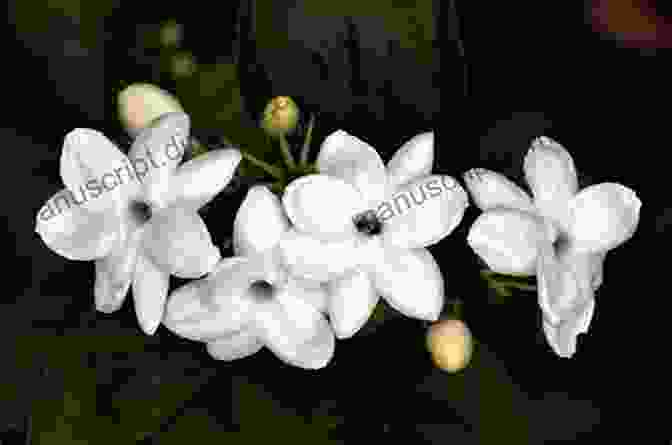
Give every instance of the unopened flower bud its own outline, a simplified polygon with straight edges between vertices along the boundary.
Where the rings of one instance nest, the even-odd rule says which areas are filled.
[[[171,94],[152,84],[138,83],[129,86],[119,93],[118,98],[118,108],[120,120],[129,134],[134,137],[143,129],[147,127],[150,123],[163,114],[171,112],[184,112],[184,111],[178,100]]]
[[[470,331],[464,322],[458,319],[445,319],[435,323],[428,329],[427,336],[427,347],[431,354],[433,362],[438,368],[451,373],[457,372],[465,368],[469,362],[471,358],[473,350],[473,340]]]
[[[289,96],[279,96],[273,98],[267,105],[264,110],[261,125],[265,132],[273,136],[285,135],[292,132],[296,128],[299,117],[299,109],[295,102]]]

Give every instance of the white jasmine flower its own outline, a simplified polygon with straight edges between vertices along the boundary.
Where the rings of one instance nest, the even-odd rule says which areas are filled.
[[[441,271],[426,247],[436,243],[452,232],[459,223],[468,204],[467,194],[457,182],[449,176],[431,175],[433,159],[433,132],[416,135],[397,151],[386,167],[377,152],[365,142],[340,130],[328,136],[321,147],[317,162],[318,174],[301,177],[289,184],[283,196],[283,203],[288,216],[295,227],[283,241],[282,251],[292,273],[318,281],[328,281],[330,292],[328,311],[337,337],[346,338],[355,334],[368,319],[381,295],[393,307],[407,316],[428,320],[436,320],[442,308],[444,297],[444,285]]]
[[[205,278],[189,283],[173,292],[168,301],[164,324],[179,336],[207,343],[207,350],[215,358],[228,361],[252,355],[265,346],[286,363],[308,369],[317,369],[326,366],[333,356],[335,345],[334,334],[321,311],[326,310],[326,290],[319,286],[310,286],[288,274],[279,256],[279,243],[290,227],[279,199],[263,186],[254,186],[249,191],[236,216],[234,224],[234,257],[223,259],[214,271]]]
[[[153,334],[160,323],[168,290],[169,273],[184,278],[197,278],[211,271],[220,258],[219,250],[212,244],[211,237],[197,210],[212,199],[230,180],[241,158],[240,153],[232,149],[211,151],[177,167],[182,157],[190,126],[188,115],[181,113],[170,113],[164,115],[140,133],[132,145],[128,157],[100,132],[88,129],[75,129],[66,136],[61,157],[61,176],[66,188],[54,196],[37,214],[36,229],[49,249],[71,260],[95,260],[96,274],[94,294],[96,307],[99,311],[110,313],[119,309],[132,285],[136,313],[141,327],[148,334]]]
[[[570,357],[575,353],[577,335],[587,332],[594,310],[594,291],[601,285],[603,261],[607,252],[629,239],[636,230],[641,203],[633,190],[617,183],[603,183],[591,186],[579,191],[577,177],[572,157],[560,144],[546,137],[540,137],[534,140],[524,162],[524,171],[534,199],[516,185],[498,173],[483,169],[472,169],[464,175],[466,184],[476,204],[483,212],[474,223],[468,236],[468,243],[493,271],[505,274],[519,273],[537,275],[539,304],[542,310],[545,335],[550,345],[559,356]]]

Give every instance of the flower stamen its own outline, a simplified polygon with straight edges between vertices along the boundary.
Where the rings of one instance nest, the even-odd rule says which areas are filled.
[[[259,280],[252,283],[250,287],[250,292],[255,299],[259,301],[267,301],[272,299],[274,294],[275,289],[273,285],[264,280]]]
[[[147,222],[151,218],[152,214],[152,210],[150,205],[145,202],[141,201],[134,201],[130,203],[129,208],[132,218],[137,222],[141,224]]]
[[[382,223],[376,214],[375,210],[368,210],[352,218],[353,222],[358,232],[367,235],[372,236],[380,234],[382,231]]]

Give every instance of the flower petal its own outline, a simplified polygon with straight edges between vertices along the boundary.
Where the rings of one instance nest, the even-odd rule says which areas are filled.
[[[257,185],[250,188],[235,217],[233,232],[233,243],[235,255],[242,255],[257,254],[278,245],[284,233],[289,230],[290,224],[284,212],[280,199],[264,186]]]
[[[91,211],[84,207],[76,205],[71,193],[67,190],[62,190],[56,194],[41,208],[36,217],[35,231],[39,234],[44,243],[53,251],[69,260],[93,260],[108,255],[117,240],[120,223],[111,208],[106,211]]]
[[[601,285],[603,281],[603,265],[607,252],[600,252],[591,256],[591,281],[593,290],[597,290]]]
[[[177,289],[170,294],[166,307],[163,323],[167,328],[183,338],[199,341],[211,341],[239,330],[251,320],[253,302],[247,295],[251,283],[255,281],[261,272],[255,263],[244,257],[222,259],[213,273],[202,279],[193,281]]]
[[[329,298],[327,288],[327,284],[318,282],[298,279],[291,276],[287,279],[295,281],[289,285],[295,289],[296,296],[307,302],[317,310],[322,313],[328,313],[328,300]]]
[[[389,200],[380,205],[377,212],[379,218],[383,223],[383,238],[386,243],[400,247],[416,248],[429,246],[438,242],[452,232],[462,219],[465,210],[468,206],[468,196],[464,189],[450,176],[431,175],[413,181],[399,188],[398,192]]]
[[[545,233],[539,221],[534,215],[514,209],[497,208],[482,213],[475,221],[469,231],[467,242],[472,249],[487,265],[492,271],[503,274],[535,274],[538,254],[537,242]]]
[[[393,192],[399,187],[409,182],[424,176],[430,175],[432,168],[434,157],[434,132],[425,132],[415,136],[405,143],[395,153],[387,165],[388,179],[388,185]]]
[[[318,170],[322,173],[339,178],[343,180],[356,188],[364,198],[368,208],[372,208],[385,198],[387,182],[387,173],[383,162],[376,150],[368,144],[342,130],[337,130],[329,135],[324,141],[320,149],[317,159]]]
[[[125,234],[124,239],[119,239],[109,255],[95,262],[95,270],[96,276],[94,289],[95,305],[98,312],[111,313],[119,309],[124,302],[133,278],[136,266],[143,233],[141,228]]]
[[[153,335],[158,327],[163,318],[166,300],[168,295],[169,278],[169,274],[157,266],[145,254],[139,254],[132,285],[135,312],[142,330],[148,335]]]
[[[323,240],[343,240],[354,236],[355,232],[353,217],[367,209],[361,195],[352,186],[340,179],[324,175],[307,175],[294,180],[287,186],[282,199],[283,205],[290,220],[300,232],[313,235]]]
[[[219,250],[213,243],[209,232],[202,219],[198,214],[179,207],[170,207],[152,216],[148,223],[144,244],[153,262],[168,272],[181,278],[197,278],[211,272],[221,257]]]
[[[539,252],[537,266],[537,283],[539,304],[545,318],[551,325],[557,325],[571,316],[572,311],[581,301],[582,294],[581,283],[577,278],[571,267],[571,261],[560,261],[557,257],[550,238],[546,238],[539,241]]]
[[[212,357],[218,360],[231,361],[243,358],[255,354],[263,347],[263,343],[259,340],[251,329],[244,329],[207,343],[207,351]]]
[[[337,338],[343,339],[353,336],[366,322],[370,317],[379,299],[372,282],[369,277],[367,272],[361,269],[352,270],[347,276],[329,283],[329,303],[328,307],[331,324]]]
[[[576,249],[595,251],[604,251],[612,249],[629,239],[634,233],[638,225],[641,202],[634,191],[622,185],[614,183],[603,183],[587,187],[575,196],[570,204],[570,224],[569,235],[572,246]]]
[[[220,149],[209,151],[186,162],[178,168],[170,183],[172,199],[194,210],[198,210],[210,201],[229,184],[242,158],[240,152],[236,149]]]
[[[543,325],[544,331],[547,341],[557,355],[564,358],[569,358],[573,356],[576,351],[577,339],[578,335],[582,333],[587,333],[594,312],[595,304],[594,300],[590,299],[580,308],[576,317],[564,321],[557,325],[553,325],[544,319]]]
[[[266,346],[270,349],[282,360],[291,365],[307,369],[319,369],[325,367],[333,356],[335,347],[335,337],[326,319],[310,304],[295,296],[293,286],[287,286],[278,293],[275,300],[259,306],[256,316],[256,326],[260,336]]]
[[[124,184],[120,172],[128,172],[129,163],[128,159],[119,149],[116,145],[100,132],[90,129],[78,128],[67,134],[64,140],[60,162],[60,172],[64,184],[87,209],[95,211],[103,210],[114,205],[120,206],[124,199],[124,193],[128,195],[132,194],[137,186],[131,180]]]
[[[378,293],[395,309],[407,316],[424,320],[435,321],[441,312],[444,300],[444,282],[441,272],[432,255],[425,248],[415,249],[402,249],[389,246],[381,246],[378,251],[379,261],[373,263],[370,267],[374,284]]]
[[[185,113],[172,112],[164,114],[152,122],[150,126],[142,130],[134,141],[129,152],[129,158],[136,177],[141,183],[147,200],[160,207],[164,207],[171,199],[171,179],[184,153],[189,136],[190,126],[190,119]]]
[[[576,193],[578,189],[578,181],[573,159],[564,147],[547,137],[542,136],[534,140],[524,160],[524,168],[526,179],[532,191],[534,198],[534,204],[542,215],[553,220],[565,229],[568,221],[568,203]]]
[[[535,208],[528,194],[518,186],[503,175],[496,172],[481,168],[475,168],[468,171],[464,174],[464,181],[476,206],[483,212],[498,207],[502,207],[516,209],[524,211],[533,212]]]
[[[298,232],[294,229],[290,229],[284,235],[279,245],[283,263],[287,266],[291,275],[302,279],[320,282],[325,282],[343,275],[349,269],[356,266],[361,258],[357,256],[357,243],[355,239],[340,241],[321,241],[310,236]]]

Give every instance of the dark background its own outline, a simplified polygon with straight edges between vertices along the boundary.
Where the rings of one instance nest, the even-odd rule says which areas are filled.
[[[195,437],[249,444],[270,438],[311,443],[356,443],[393,437],[415,443],[581,443],[614,437],[646,443],[669,441],[666,403],[669,395],[667,266],[670,214],[667,203],[668,178],[669,24],[661,6],[655,19],[638,18],[656,12],[618,1],[582,2],[457,2],[457,16],[447,2],[351,2],[326,10],[309,1],[245,0],[212,5],[162,4],[142,11],[135,2],[76,3],[10,2],[3,48],[3,172],[6,278],[0,311],[7,355],[0,374],[0,442],[21,444],[28,428],[34,443],[166,443]],[[471,365],[454,377],[433,368],[423,345],[425,328],[419,321],[394,316],[373,324],[352,339],[338,342],[335,359],[325,370],[312,373],[284,365],[267,350],[234,363],[210,360],[202,345],[177,338],[162,327],[153,338],[141,335],[130,300],[114,315],[93,312],[93,264],[66,261],[46,248],[34,232],[35,212],[60,186],[58,163],[63,136],[74,127],[95,127],[119,142],[128,144],[116,117],[115,93],[132,81],[152,82],[176,93],[193,119],[194,133],[205,140],[222,133],[240,145],[258,147],[255,118],[271,95],[292,95],[304,111],[318,112],[317,142],[339,127],[373,144],[386,162],[403,142],[420,131],[435,130],[436,171],[456,176],[477,165],[499,171],[522,183],[522,158],[532,138],[544,134],[561,142],[573,155],[583,186],[609,180],[635,189],[643,202],[640,227],[631,240],[608,255],[590,334],[579,337],[578,352],[572,360],[557,358],[544,341],[535,294],[521,293],[497,303],[478,277],[479,264],[464,240],[477,211],[472,207],[456,232],[431,249],[445,273],[448,297],[464,300],[464,316],[478,343]],[[155,44],[160,22],[174,18],[185,27],[181,49],[196,57],[200,72],[186,79],[172,76],[165,63],[174,54]],[[217,199],[205,218],[216,240],[224,243],[244,190]],[[463,58],[456,38],[463,38]]]

